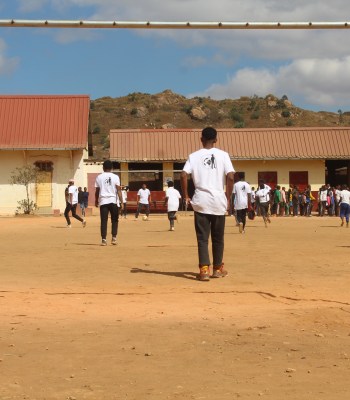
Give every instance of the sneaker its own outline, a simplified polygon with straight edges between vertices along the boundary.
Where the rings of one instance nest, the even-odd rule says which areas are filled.
[[[82,225],[84,229],[86,226],[86,220],[83,220]]]
[[[201,281],[209,281],[210,279],[210,270],[209,266],[200,266],[199,269],[200,271],[198,275],[197,274],[197,279]]]
[[[222,278],[227,276],[228,274],[228,273],[224,268],[224,264],[223,264],[219,267],[214,267],[212,276],[210,277],[213,278]]]
[[[71,228],[72,227],[70,223],[69,226],[67,223],[67,228]]]
[[[112,237],[111,244],[113,245],[117,245],[117,242],[116,237]]]
[[[243,231],[243,223],[240,222],[238,226],[239,226],[239,233],[242,233]]]
[[[171,226],[170,231],[174,231],[174,227],[172,227]]]
[[[107,242],[106,239],[102,239],[101,246],[107,246]]]

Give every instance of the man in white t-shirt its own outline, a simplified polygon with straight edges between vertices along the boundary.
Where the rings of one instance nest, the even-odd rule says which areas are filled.
[[[199,272],[198,279],[202,281],[208,281],[210,277],[210,260],[208,248],[209,237],[211,233],[212,242],[213,262],[213,272],[212,277],[217,278],[226,276],[227,272],[223,267],[224,236],[225,224],[225,214],[229,207],[230,198],[233,188],[234,170],[230,159],[228,153],[214,147],[217,140],[217,131],[211,127],[203,128],[201,139],[203,148],[191,154],[190,154],[181,174],[181,182],[183,194],[187,205],[190,202],[194,211],[194,220],[198,246],[199,266]],[[188,175],[191,175],[194,184],[195,190],[194,196],[190,199],[188,193]],[[226,183],[226,194],[224,189]]]
[[[270,193],[271,189],[268,185],[265,184],[263,180],[259,180],[259,187],[255,194],[257,202],[258,202],[259,212],[260,214],[263,218],[266,229],[267,227],[267,222],[271,223],[269,216],[269,215]]]
[[[135,215],[135,219],[137,219],[140,213],[140,212],[144,210],[146,214],[146,218],[148,219],[150,211],[151,197],[151,193],[146,184],[144,184],[146,183],[142,184],[142,188],[138,190],[137,197],[137,210]]]
[[[174,231],[174,221],[178,219],[177,218],[176,212],[178,211],[179,207],[179,201],[181,198],[181,196],[178,190],[174,188],[174,182],[172,181],[168,181],[167,186],[168,184],[168,188],[166,191],[165,203],[167,207],[168,218],[170,222],[170,231]]]
[[[233,190],[234,206],[240,234],[245,232],[246,218],[247,213],[248,209],[251,209],[251,188],[249,184],[244,180],[244,173],[239,171],[239,181],[234,184]]]
[[[110,213],[111,219],[112,240],[110,244],[115,245],[117,244],[116,237],[117,239],[118,228],[119,206],[123,207],[122,197],[119,176],[113,173],[112,174],[113,164],[109,159],[103,162],[103,170],[104,172],[97,176],[95,183],[95,206],[100,208],[100,220],[101,222],[100,229],[102,241],[101,246],[107,246],[107,230],[108,216]]]
[[[76,219],[82,223],[83,227],[87,226],[86,225],[86,221],[76,214],[76,210],[78,202],[78,189],[74,184],[74,179],[70,179],[69,181],[69,185],[66,190],[66,207],[64,213],[67,223],[67,227],[71,229],[71,223],[69,215],[69,211],[70,212],[72,213],[72,217]]]
[[[346,221],[346,227],[349,228],[350,205],[350,193],[349,189],[347,185],[343,185],[340,194],[340,210],[341,226],[345,225],[344,224],[344,218]]]
[[[121,190],[122,196],[122,201],[123,205],[121,215],[122,216],[126,219],[127,217],[127,199],[128,197],[127,193],[129,189],[128,186],[123,186]]]

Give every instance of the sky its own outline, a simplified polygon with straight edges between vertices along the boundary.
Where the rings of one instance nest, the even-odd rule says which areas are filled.
[[[88,94],[93,99],[106,96],[119,97],[135,92],[155,94],[168,89],[189,98],[198,96],[216,99],[236,99],[242,96],[264,96],[271,94],[281,97],[285,95],[295,106],[316,111],[350,112],[350,29],[342,30],[156,30],[130,29],[70,29],[14,28],[0,28],[0,94]],[[215,0],[0,0],[0,19],[26,19],[123,21],[276,22],[346,22],[345,17],[350,18],[350,0]]]

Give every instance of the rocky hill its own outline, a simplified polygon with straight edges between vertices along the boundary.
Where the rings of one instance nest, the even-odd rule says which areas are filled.
[[[132,93],[127,96],[117,98],[103,97],[91,101],[90,124],[90,129],[92,133],[93,159],[109,158],[109,129],[116,129],[195,128],[200,129],[205,126],[210,125],[220,128],[248,128],[293,127],[305,127],[348,126],[350,122],[350,112],[315,112],[302,109],[294,106],[285,95],[280,99],[270,94],[264,98],[256,96],[236,99],[214,100],[208,97],[196,97],[189,99],[183,96],[176,94],[169,90],[153,95],[141,93]]]

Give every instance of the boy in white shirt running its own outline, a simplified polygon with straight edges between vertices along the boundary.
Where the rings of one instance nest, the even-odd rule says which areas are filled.
[[[83,227],[87,226],[86,225],[86,221],[76,214],[76,210],[78,203],[78,188],[74,185],[74,181],[75,180],[71,179],[69,181],[69,185],[66,190],[66,208],[64,212],[64,215],[66,219],[68,228],[71,228],[71,223],[69,215],[70,210],[72,214],[72,217],[76,219],[81,222]]]
[[[251,209],[251,188],[249,184],[244,180],[244,175],[243,171],[238,173],[240,180],[234,184],[233,190],[234,204],[235,211],[240,233],[244,233],[245,231],[246,219],[247,211]]]
[[[234,170],[228,153],[214,147],[217,140],[217,131],[211,127],[203,128],[201,139],[203,148],[191,154],[190,154],[181,174],[181,184],[184,197],[187,205],[190,201],[194,211],[194,217],[198,248],[199,264],[199,272],[198,279],[202,281],[208,281],[210,278],[210,261],[208,247],[209,235],[212,239],[213,269],[212,278],[218,278],[227,276],[227,272],[223,267],[224,238],[225,222],[225,215],[228,208],[233,187]],[[194,197],[190,199],[188,193],[188,175],[191,175],[195,188]],[[223,188],[226,183],[226,194]]]
[[[178,190],[174,188],[174,182],[172,181],[168,181],[168,188],[166,191],[166,195],[164,203],[167,205],[168,218],[170,222],[170,231],[174,231],[174,221],[178,219],[177,218],[176,212],[178,211],[179,207],[179,201],[181,198],[181,196]]]
[[[119,176],[113,173],[112,174],[113,164],[109,159],[103,162],[103,170],[104,172],[97,176],[95,183],[95,205],[96,207],[100,206],[100,219],[101,223],[100,228],[102,241],[100,246],[106,246],[107,242],[106,238],[107,234],[107,229],[108,215],[111,214],[112,236],[111,244],[116,246],[117,242],[116,240],[118,229],[119,206],[123,208],[123,204]]]

